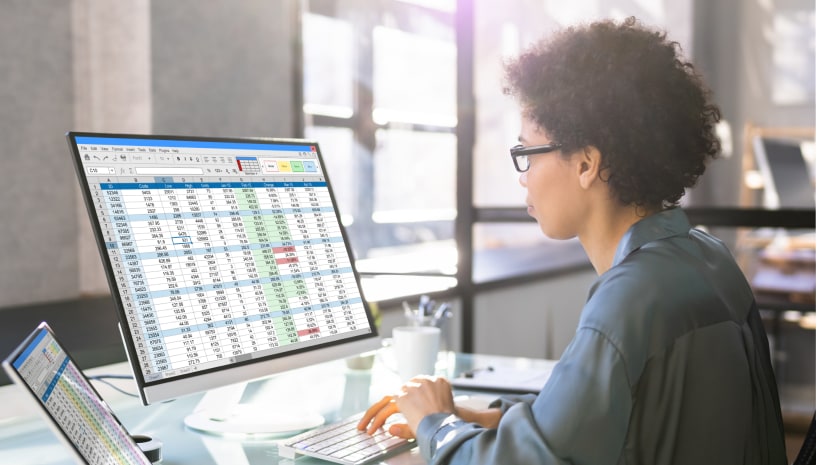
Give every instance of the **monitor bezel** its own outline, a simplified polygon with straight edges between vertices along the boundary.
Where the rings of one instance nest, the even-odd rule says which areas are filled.
[[[314,364],[347,357],[376,349],[382,346],[379,333],[369,304],[364,295],[347,232],[341,221],[337,204],[319,143],[314,140],[290,138],[239,137],[215,137],[145,134],[109,133],[69,131],[66,135],[72,154],[73,161],[100,255],[105,269],[105,273],[117,312],[120,333],[128,360],[134,375],[142,403],[146,405],[232,384],[260,379],[277,373]],[[264,357],[189,373],[150,382],[146,382],[139,363],[135,344],[128,323],[127,315],[113,270],[113,266],[105,245],[105,239],[93,201],[89,182],[84,171],[80,152],[76,139],[83,137],[208,142],[278,144],[299,145],[314,147],[324,176],[347,253],[368,321],[371,332],[315,346],[293,349]]]

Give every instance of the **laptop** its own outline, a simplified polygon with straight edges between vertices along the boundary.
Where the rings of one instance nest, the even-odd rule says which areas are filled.
[[[56,435],[68,448],[77,463],[92,465],[150,465],[150,462],[130,435],[57,340],[49,326],[44,321],[2,362],[3,367],[13,381],[30,394]]]

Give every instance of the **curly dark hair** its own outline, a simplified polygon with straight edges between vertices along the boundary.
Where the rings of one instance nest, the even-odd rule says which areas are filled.
[[[694,186],[709,161],[720,153],[720,145],[713,128],[720,119],[720,111],[710,100],[710,93],[691,64],[682,57],[679,43],[667,40],[666,32],[648,29],[632,16],[621,23],[605,21],[565,29],[536,44],[517,58],[505,64],[506,80],[505,93],[517,97],[526,117],[537,123],[567,154],[587,146],[595,146],[602,155],[601,176],[621,203],[649,208],[661,208],[677,205],[685,189]]]

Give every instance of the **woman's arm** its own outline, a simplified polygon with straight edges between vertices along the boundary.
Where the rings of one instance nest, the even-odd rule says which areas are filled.
[[[498,425],[503,412],[498,408],[478,409],[474,409],[462,406],[457,406],[455,409],[455,414],[464,421],[471,423],[475,423],[485,428],[496,428]]]

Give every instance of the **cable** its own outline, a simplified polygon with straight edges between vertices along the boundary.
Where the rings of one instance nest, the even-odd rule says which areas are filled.
[[[98,381],[107,385],[113,389],[123,394],[133,397],[140,397],[137,395],[126,391],[120,388],[106,379],[133,379],[133,375],[124,375],[104,374],[102,375],[88,376],[88,379],[94,381]]]
[[[100,375],[88,376],[88,378],[93,380],[110,379],[133,379],[133,375],[126,375],[106,374],[102,374],[104,375]]]

